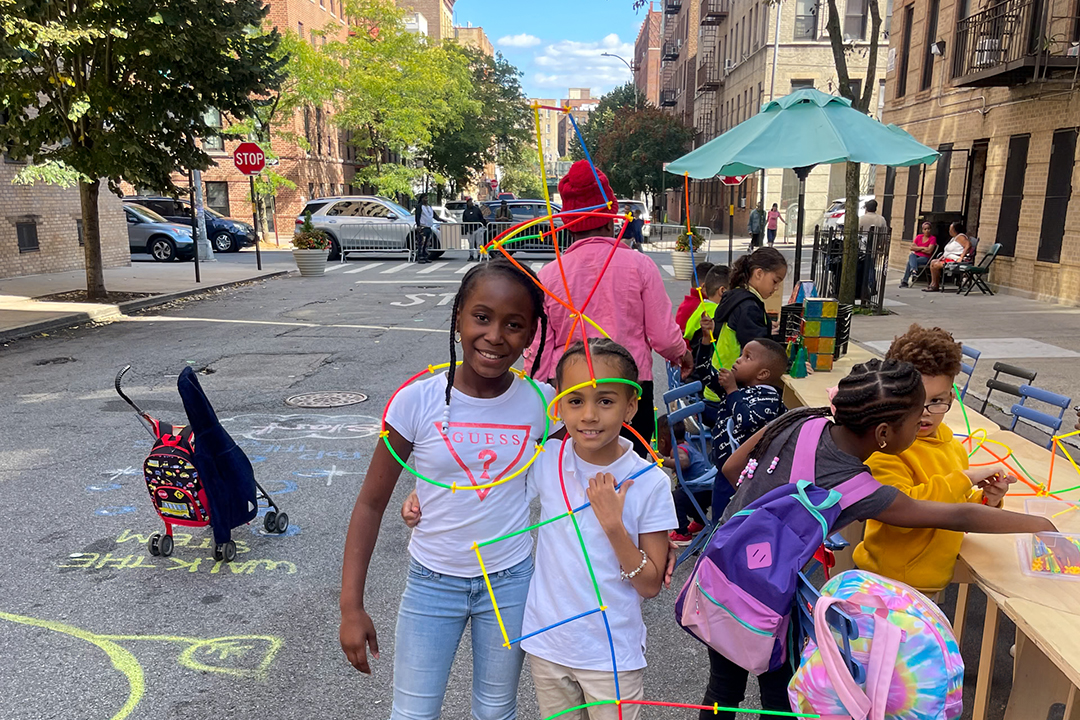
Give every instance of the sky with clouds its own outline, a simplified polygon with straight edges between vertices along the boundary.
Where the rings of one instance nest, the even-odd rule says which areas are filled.
[[[457,0],[455,7],[455,24],[481,26],[498,51],[523,72],[522,83],[527,97],[564,99],[568,87],[590,87],[596,97],[633,78],[630,71],[619,59],[601,56],[605,52],[620,55],[628,61],[633,61],[633,45],[646,12],[633,10],[633,0],[551,0],[520,2],[485,0]]]

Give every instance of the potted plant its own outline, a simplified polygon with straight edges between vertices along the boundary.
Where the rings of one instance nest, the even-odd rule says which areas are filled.
[[[309,210],[304,217],[304,221],[300,229],[296,232],[292,241],[294,259],[302,276],[320,276],[324,274],[331,242],[328,236],[315,229],[311,221],[311,214]]]
[[[691,242],[695,253],[699,252],[704,242],[702,237],[694,233],[683,232],[678,237],[671,255],[675,278],[681,280],[689,280],[693,279],[694,266],[691,253]]]

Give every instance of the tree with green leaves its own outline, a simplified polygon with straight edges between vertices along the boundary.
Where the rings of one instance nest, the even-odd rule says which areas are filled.
[[[654,107],[648,106],[637,110],[624,109],[615,113],[596,146],[592,147],[592,156],[597,165],[604,170],[615,193],[623,197],[635,197],[640,193],[654,194],[660,192],[665,182],[663,164],[676,159],[688,151],[693,137],[693,130],[684,125],[678,117]]]
[[[340,107],[334,119],[338,125],[354,132],[354,141],[370,161],[358,174],[362,182],[372,185],[381,193],[411,193],[414,183],[424,176],[425,169],[406,162],[390,161],[399,155],[408,158],[429,145],[436,131],[454,130],[461,127],[465,117],[477,111],[479,103],[471,97],[472,83],[470,69],[464,55],[449,46],[431,44],[426,37],[405,30],[404,13],[390,0],[354,0],[345,4],[344,13],[357,19],[357,31],[344,42],[326,44],[327,51],[339,59],[343,67],[337,92]]]
[[[632,81],[615,88],[601,97],[596,108],[589,115],[588,121],[579,128],[589,153],[594,153],[602,137],[607,131],[618,113],[628,110],[640,110],[649,106],[646,97]],[[571,159],[576,160],[585,159],[585,154],[576,135],[570,142]]]
[[[851,86],[848,58],[860,53],[854,44],[845,40],[836,0],[826,0],[828,9],[827,28],[837,74],[840,95],[852,101],[852,107],[863,112],[869,112],[872,94],[877,85],[876,74],[882,21],[877,0],[867,0],[870,16],[869,47],[866,53],[867,65],[861,96],[856,96]],[[859,248],[858,234],[860,185],[860,164],[847,162],[845,170],[845,207],[844,244],[839,299],[843,303],[854,303],[857,283],[857,267]]]
[[[539,161],[537,157],[523,152],[520,156],[502,166],[502,175],[500,181],[500,191],[513,193],[520,198],[530,198],[539,199],[544,197],[544,180],[541,176]]]
[[[268,10],[259,0],[180,0],[170,3],[149,3],[133,0],[0,0],[0,105],[6,120],[0,127],[0,140],[12,157],[31,161],[23,178],[58,179],[57,171],[78,181],[83,219],[88,299],[106,298],[97,207],[102,178],[117,195],[122,180],[137,186],[157,188],[180,194],[171,177],[176,169],[205,169],[212,163],[198,139],[218,131],[207,124],[207,110],[214,109],[235,117],[249,117],[265,96],[280,84],[283,59],[275,54],[280,36],[251,31],[261,26]]]
[[[457,122],[434,128],[431,142],[426,152],[427,166],[449,179],[452,193],[456,193],[482,172],[486,164],[503,160],[512,166],[532,137],[533,118],[520,83],[521,72],[500,54],[492,57],[476,50],[448,44],[447,49],[463,58],[472,73],[472,91],[469,96],[469,102],[460,107]]]

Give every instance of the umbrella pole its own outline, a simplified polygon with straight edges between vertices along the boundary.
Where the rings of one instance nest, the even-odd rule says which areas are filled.
[[[735,192],[734,186],[729,186],[729,232],[728,255],[728,266],[731,267],[733,263],[733,247],[734,225],[734,214]]]
[[[798,214],[796,232],[796,241],[794,261],[795,267],[794,280],[797,284],[801,280],[802,247],[805,207],[805,184],[807,176],[814,166],[812,165],[804,167],[792,168],[799,180]]]

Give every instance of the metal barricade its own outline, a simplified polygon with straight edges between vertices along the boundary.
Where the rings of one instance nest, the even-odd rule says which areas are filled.
[[[876,314],[884,313],[884,298],[892,233],[888,229],[882,232],[871,230],[859,233],[860,250],[857,264],[856,297],[861,307],[866,308]],[[820,296],[827,297],[839,297],[844,239],[842,227],[823,227],[815,226],[811,265],[811,281],[814,282]]]

